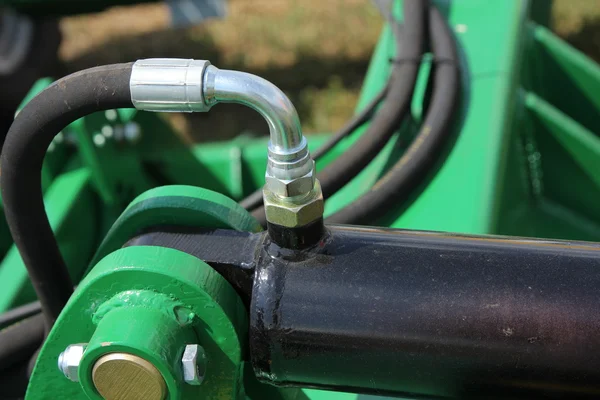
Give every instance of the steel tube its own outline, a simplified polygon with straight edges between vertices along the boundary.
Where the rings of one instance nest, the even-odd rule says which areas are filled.
[[[244,72],[219,69],[213,66],[209,66],[206,71],[204,79],[204,93],[207,104],[213,104],[217,102],[242,104],[253,109],[262,115],[268,124],[271,134],[271,147],[280,152],[294,152],[299,148],[305,148],[305,144],[298,115],[293,105],[289,99],[279,88],[263,78]]]

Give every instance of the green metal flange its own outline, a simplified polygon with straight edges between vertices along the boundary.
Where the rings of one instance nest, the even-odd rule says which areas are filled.
[[[112,353],[122,353],[135,355],[151,363],[162,375],[166,391],[176,398],[185,389],[183,381],[181,363],[183,350],[186,344],[198,344],[199,340],[194,329],[194,324],[202,322],[190,306],[170,296],[147,290],[128,290],[117,294],[100,306],[92,317],[97,327],[87,347],[78,371],[79,381],[89,398],[101,400],[95,387],[92,371],[97,360],[104,355]],[[113,389],[124,393],[124,389],[115,382],[107,382]],[[215,357],[221,354],[219,350],[211,349],[214,353],[211,358],[212,364],[216,364]],[[131,376],[117,376],[119,383]],[[212,299],[207,299],[204,307],[212,304]],[[105,262],[112,263],[113,259],[109,257]],[[223,331],[224,335],[234,333]],[[141,389],[134,386],[132,390]]]
[[[35,400],[53,397],[59,393],[61,398],[78,399],[100,399],[93,384],[91,374],[94,363],[101,356],[108,353],[123,352],[139,356],[152,363],[160,372],[166,383],[169,400],[188,398],[235,399],[240,397],[244,346],[246,342],[247,316],[241,301],[231,286],[212,268],[200,260],[186,253],[171,249],[151,246],[135,246],[118,250],[103,258],[81,283],[53,327],[41,352],[31,379],[26,399]],[[208,363],[204,382],[197,387],[183,382],[180,364],[181,356],[186,344],[200,344],[206,352]],[[67,380],[57,368],[57,357],[68,345],[75,343],[89,343],[79,367],[79,384]]]
[[[147,361],[161,374],[168,400],[192,398],[224,399],[269,398],[276,400],[306,400],[304,393],[297,389],[280,389],[258,383],[246,361],[247,328],[248,324],[246,311],[234,290],[216,271],[199,259],[177,250],[153,246],[135,246],[118,249],[136,233],[148,227],[166,224],[257,231],[261,228],[248,212],[227,197],[205,189],[186,186],[167,186],[148,191],[133,201],[111,229],[96,254],[99,261],[80,284],[51,331],[41,351],[29,385],[26,400],[35,400],[53,397],[58,393],[66,399],[101,399],[92,372],[98,360],[109,354],[125,354]],[[181,358],[187,344],[200,344],[206,354],[207,366],[202,384],[198,386],[185,383],[182,374]],[[79,384],[69,381],[57,368],[58,355],[68,346],[77,343],[88,343],[77,372]]]
[[[108,353],[124,353],[139,357],[151,363],[163,377],[169,399],[190,398],[229,399],[243,398],[243,364],[248,315],[235,291],[216,271],[202,261],[186,253],[171,249],[151,246],[134,246],[118,250],[133,234],[148,227],[167,224],[259,231],[261,226],[239,205],[223,195],[201,188],[186,186],[165,186],[147,191],[134,200],[113,226],[98,250],[92,265],[96,264],[80,284],[51,331],[41,352],[30,382],[27,399],[37,400],[59,393],[67,399],[100,399],[92,378],[92,371],[97,359]],[[208,360],[206,375],[200,387],[186,384],[182,378],[181,357],[186,344],[202,345]],[[69,344],[89,343],[78,369],[79,385],[66,379],[57,367],[58,356]]]
[[[90,265],[95,265],[102,257],[119,248],[136,233],[153,226],[164,225],[173,225],[232,229],[240,231],[258,232],[262,229],[259,223],[243,208],[234,201],[222,194],[198,187],[179,185],[157,187],[147,191],[134,199],[110,229],[95,255]]]

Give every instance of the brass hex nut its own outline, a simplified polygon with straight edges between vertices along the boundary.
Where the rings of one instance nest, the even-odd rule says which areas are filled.
[[[267,221],[271,223],[291,228],[303,226],[315,221],[323,217],[324,209],[324,200],[319,182],[315,179],[315,184],[313,190],[306,196],[300,199],[290,200],[279,197],[273,193],[266,187],[264,193],[264,204]]]
[[[266,181],[266,185],[270,191],[280,197],[292,197],[305,195],[313,189],[315,182],[314,161],[311,161],[313,166],[308,173],[298,178],[286,180],[271,176],[268,169],[265,177]]]

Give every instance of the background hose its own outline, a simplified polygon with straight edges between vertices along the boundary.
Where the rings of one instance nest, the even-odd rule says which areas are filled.
[[[329,152],[336,144],[359,128],[371,119],[377,107],[385,97],[388,91],[388,85],[386,85],[371,101],[368,105],[343,126],[339,131],[334,134],[321,146],[311,154],[313,159],[316,161]],[[263,202],[262,187],[261,187],[239,202],[241,206],[248,210],[252,210],[262,205]]]
[[[399,24],[395,22],[392,27],[396,39],[397,59],[403,61],[394,63],[389,82],[389,89],[385,101],[373,118],[367,130],[353,146],[329,165],[318,175],[325,198],[329,197],[350,181],[367,166],[385,145],[408,113],[426,41],[426,28],[428,1],[403,1],[404,25],[401,33]],[[265,222],[264,207],[259,207],[252,213],[264,226]]]
[[[93,112],[111,109],[132,107],[129,85],[132,63],[97,67],[74,73],[55,82],[30,101],[20,112],[8,132],[2,152],[1,169],[1,185],[6,218],[13,238],[20,252],[41,305],[48,327],[52,325],[72,293],[73,286],[45,212],[41,187],[41,168],[46,151],[54,136],[72,122]]]
[[[20,321],[1,330],[0,331],[0,374],[5,370],[22,361],[28,360],[40,345],[44,337],[43,314],[36,314]]]
[[[41,308],[40,304],[37,300],[36,302],[29,303],[12,309],[4,313],[0,314],[0,330],[19,321],[23,319],[39,313],[41,312]]]
[[[413,190],[424,180],[439,157],[442,147],[452,132],[452,121],[459,98],[460,83],[459,62],[457,48],[448,25],[438,10],[432,6],[429,11],[430,19],[430,35],[435,59],[432,98],[423,124],[417,136],[401,158],[396,163],[369,191],[358,199],[327,219],[327,223],[364,224],[372,224],[374,220],[382,216],[389,210],[407,200]]]

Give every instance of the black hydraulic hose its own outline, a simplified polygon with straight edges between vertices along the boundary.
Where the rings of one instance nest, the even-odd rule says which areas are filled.
[[[457,48],[448,25],[438,10],[433,5],[430,9],[430,35],[432,43],[432,49],[435,58],[432,99],[423,124],[418,135],[400,159],[367,193],[327,219],[327,223],[364,224],[371,224],[393,207],[405,201],[413,190],[423,181],[439,157],[442,147],[452,131],[452,122],[459,99],[460,83],[459,62]]]
[[[368,129],[354,145],[329,165],[318,175],[325,198],[329,197],[349,182],[369,164],[389,140],[409,111],[411,99],[425,46],[428,1],[403,1],[404,24],[401,33],[399,24],[395,22],[392,26],[396,38],[397,58],[393,66],[389,82],[389,90],[385,101],[374,117]],[[264,207],[259,207],[252,213],[261,223],[265,223]]]
[[[322,171],[319,176],[324,196],[328,197],[345,185],[360,172],[379,152],[385,145],[396,130],[408,112],[425,44],[426,30],[427,1],[403,1],[404,23],[402,34],[402,40],[400,40],[400,27],[398,23],[392,25],[396,37],[397,57],[400,62],[394,64],[391,73],[389,92],[385,102],[374,117],[367,131],[350,149]]]
[[[41,314],[36,314],[0,330],[0,372],[6,369],[17,363],[29,359],[40,345],[44,337],[44,316]]]
[[[378,106],[387,94],[389,85],[386,85],[367,105],[338,131],[329,138],[325,143],[312,153],[312,157],[316,161],[325,155],[343,139],[351,134],[370,120]],[[262,188],[261,187],[239,202],[241,206],[248,210],[252,210],[262,205],[263,199]]]
[[[376,110],[379,105],[387,95],[389,86],[387,83],[368,104],[362,111],[357,114],[349,121],[337,132],[329,138],[327,142],[317,149],[312,155],[315,160],[318,160],[333,148],[343,139],[353,133],[354,131],[362,126],[372,118]]]
[[[12,236],[24,262],[46,318],[47,329],[51,326],[71,295],[73,286],[45,212],[41,188],[41,172],[43,160],[48,147],[55,135],[72,122],[93,112],[111,109],[132,107],[129,83],[133,63],[97,67],[77,72],[58,80],[35,97],[19,112],[8,133],[2,150],[1,171],[2,195],[6,217]]]
[[[12,309],[4,313],[0,314],[0,329],[13,324],[21,320],[41,312],[41,307],[39,301],[29,303]]]

